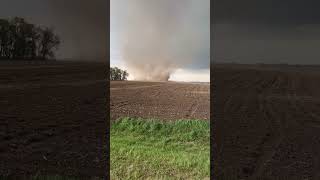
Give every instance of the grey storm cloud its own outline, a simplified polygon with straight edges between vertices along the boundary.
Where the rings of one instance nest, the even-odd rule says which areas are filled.
[[[108,35],[107,22],[108,18],[107,9],[107,1],[103,0],[38,0],[1,0],[0,5],[0,18],[9,18],[17,16],[22,17],[35,24],[46,26],[54,28],[55,32],[60,36],[62,43],[57,53],[57,58],[63,59],[84,60],[106,60],[107,56],[107,39]]]
[[[257,24],[277,24],[281,25],[290,24],[316,24],[320,23],[320,14],[319,12],[320,2],[316,0],[280,0],[240,0],[242,1],[234,0],[214,0],[213,3],[213,7],[214,21],[218,23],[228,23]]]
[[[277,63],[300,64],[319,64],[320,54],[317,49],[320,49],[320,12],[316,9],[320,6],[320,1],[308,0],[304,1],[290,0],[277,1],[275,0],[259,0],[261,1],[247,0],[240,1],[234,0],[215,0],[213,6],[212,33],[213,47],[211,50],[214,62],[258,63]]]

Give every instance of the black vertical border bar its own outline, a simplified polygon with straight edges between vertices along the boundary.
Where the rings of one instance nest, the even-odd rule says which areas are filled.
[[[107,33],[107,40],[106,38],[107,48],[106,52],[107,57],[106,77],[107,81],[106,86],[106,109],[105,107],[106,113],[106,131],[105,135],[106,141],[105,140],[106,146],[106,148],[104,152],[106,156],[106,166],[105,170],[106,175],[105,179],[108,180],[110,179],[110,83],[109,79],[110,75],[109,76],[110,66],[110,1],[112,0],[106,0],[107,2],[106,12],[107,20],[107,29],[106,27]]]
[[[215,97],[214,90],[214,81],[213,70],[214,56],[213,52],[214,45],[213,47],[214,35],[214,28],[213,30],[214,22],[214,1],[216,0],[210,0],[210,46],[210,92],[210,179],[215,179],[214,176],[214,161],[215,149],[214,142],[215,138],[214,134],[215,130],[214,115],[214,95]]]

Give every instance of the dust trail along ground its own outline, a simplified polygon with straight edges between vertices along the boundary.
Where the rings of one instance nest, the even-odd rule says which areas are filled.
[[[51,62],[40,62],[36,63],[18,62],[0,62],[0,107],[1,111],[0,116],[0,175],[45,174],[53,174],[77,176],[81,177],[92,176],[104,176],[106,160],[105,151],[106,142],[104,136],[106,129],[106,89],[107,85],[105,72],[107,68],[107,64],[99,63]]]
[[[165,82],[149,82],[127,81],[111,81],[110,97],[111,99],[110,105],[111,111],[111,119],[114,120],[120,117],[133,117],[152,118],[168,120],[187,119],[201,119],[208,120],[210,117],[210,87],[209,83],[187,83]]]
[[[213,87],[213,102],[214,136],[212,142],[215,142],[215,169],[218,179],[227,176],[233,175],[239,179],[274,179],[278,178],[283,179],[320,179],[320,172],[320,72],[320,67],[271,66],[237,65],[215,65],[213,70],[214,74]]]

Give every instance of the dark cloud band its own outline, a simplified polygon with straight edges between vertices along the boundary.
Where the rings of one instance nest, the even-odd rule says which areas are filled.
[[[320,5],[320,1],[314,0],[303,0],[305,1],[297,0],[234,0],[213,0],[213,16],[215,23],[230,23],[253,24],[276,24],[281,25],[288,24],[286,25],[295,24],[316,24],[320,23],[320,13],[319,9]]]

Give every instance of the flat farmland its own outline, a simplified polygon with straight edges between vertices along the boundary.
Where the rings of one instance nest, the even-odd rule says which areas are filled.
[[[111,119],[115,120],[122,117],[131,117],[146,118],[167,120],[190,119],[198,119],[209,120],[210,116],[210,87],[209,83],[189,83],[167,82],[149,82],[127,81],[112,81],[110,88],[110,97]]]
[[[111,179],[208,179],[210,174],[210,92],[209,83],[154,82],[122,81],[112,81],[110,89],[110,107],[112,120],[110,134],[110,167]]]
[[[17,176],[38,174],[43,175],[56,175],[82,177],[89,177],[93,176],[102,177],[105,175],[106,162],[106,141],[105,136],[107,124],[106,95],[108,85],[106,79],[106,70],[108,66],[102,63],[60,62],[0,62],[0,69],[0,160],[0,175],[7,176],[13,175]]]
[[[217,179],[314,179],[320,179],[320,82],[320,70],[319,66],[258,65],[223,65],[216,64],[213,69],[213,105],[214,135],[212,141],[214,145],[215,169],[214,169]]]

